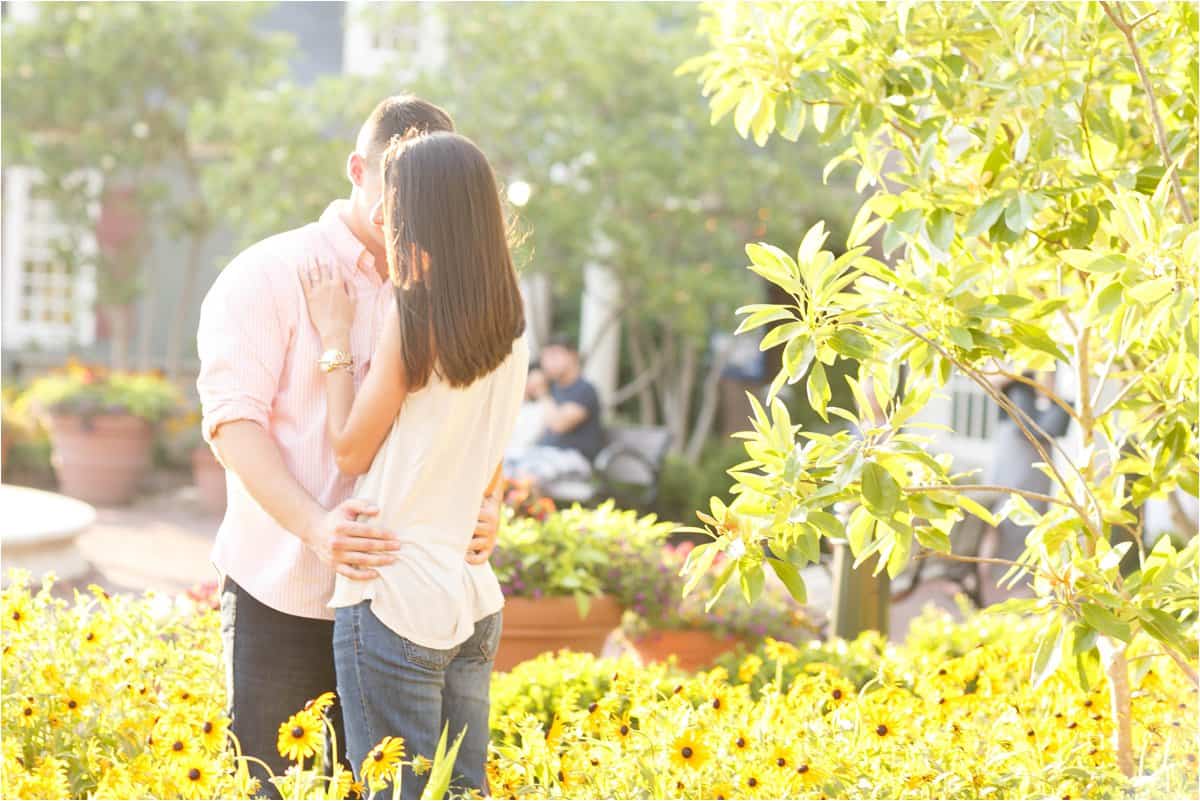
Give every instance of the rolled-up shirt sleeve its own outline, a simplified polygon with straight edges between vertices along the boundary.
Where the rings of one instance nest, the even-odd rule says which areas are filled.
[[[272,265],[262,262],[252,250],[238,257],[221,273],[202,304],[197,339],[200,368],[197,384],[202,410],[202,434],[209,445],[221,425],[238,420],[251,420],[268,430],[272,406],[277,393],[291,335],[291,328],[285,308],[289,287],[278,286],[278,277],[272,275]]]

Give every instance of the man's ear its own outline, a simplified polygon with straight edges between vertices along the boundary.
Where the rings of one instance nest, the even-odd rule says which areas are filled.
[[[346,167],[346,173],[348,178],[355,187],[361,187],[363,182],[365,169],[365,161],[361,155],[355,151],[348,156]]]

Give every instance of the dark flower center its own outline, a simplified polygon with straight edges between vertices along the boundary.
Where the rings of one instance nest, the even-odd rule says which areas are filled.
[[[589,713],[595,713],[598,708],[598,703],[592,702],[588,708]]]
[[[797,768],[797,772],[801,774],[807,773],[809,770],[809,766],[806,764],[802,764]]]
[[[184,744],[181,740],[176,740],[172,745],[172,749],[176,752],[181,752],[184,748]]]
[[[843,697],[843,693],[841,689],[835,689],[832,694],[832,696],[835,700],[839,700]]]
[[[713,700],[712,705],[713,708],[719,710],[722,705],[721,698],[717,698]]]
[[[201,777],[201,773],[199,769],[195,768],[191,768],[188,773],[188,778],[193,781],[198,781]]]
[[[783,757],[779,757],[776,761],[777,766],[781,767],[785,767],[788,761]]]
[[[68,701],[68,707],[71,709],[76,709],[78,705],[77,701],[73,699]]]
[[[213,723],[206,721],[203,726],[203,731],[206,735],[213,731]]]
[[[621,735],[624,736],[628,735],[629,731],[629,727],[626,725],[622,725],[619,730]]]
[[[291,733],[293,737],[298,739],[303,737],[305,733],[305,729],[301,726],[297,726],[292,729]]]
[[[377,750],[372,753],[373,759],[377,762],[382,761],[384,756],[382,752]]]
[[[878,736],[886,736],[889,730],[886,724],[879,724],[876,728],[876,732]]]
[[[746,741],[744,737],[738,737],[736,744],[738,748],[746,748]]]
[[[686,759],[690,759],[694,753],[692,748],[688,746],[684,746],[681,751],[682,756]]]
[[[752,776],[747,782],[748,786],[752,787],[756,787],[758,784],[758,780]]]

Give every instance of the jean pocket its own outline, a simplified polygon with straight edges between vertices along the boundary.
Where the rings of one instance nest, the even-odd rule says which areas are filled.
[[[493,661],[498,651],[503,627],[501,610],[476,623],[481,630],[478,638],[480,654],[485,661]]]
[[[402,637],[400,641],[405,659],[412,664],[431,670],[443,670],[451,663],[459,648],[445,649],[435,649],[422,646]]]

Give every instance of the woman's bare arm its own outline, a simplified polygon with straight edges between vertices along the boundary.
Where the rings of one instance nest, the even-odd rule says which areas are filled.
[[[327,374],[325,381],[328,405],[326,422],[338,469],[346,475],[358,475],[367,471],[384,441],[402,407],[407,394],[407,386],[401,362],[399,322],[394,307],[388,317],[365,379],[356,396],[352,375],[346,370],[335,370]],[[327,348],[347,349],[349,342],[341,343],[323,343]]]

